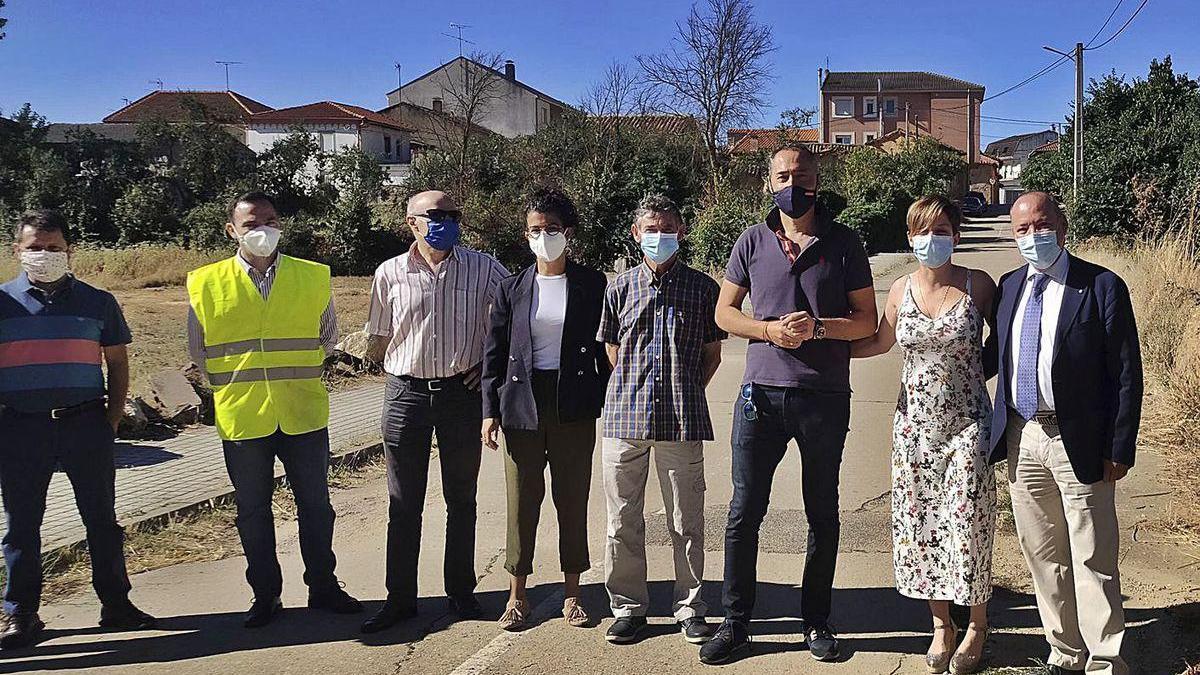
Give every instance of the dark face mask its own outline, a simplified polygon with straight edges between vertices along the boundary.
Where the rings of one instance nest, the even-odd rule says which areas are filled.
[[[806,214],[816,204],[816,191],[809,191],[802,188],[788,186],[774,193],[774,202],[781,212],[792,218],[798,218]]]

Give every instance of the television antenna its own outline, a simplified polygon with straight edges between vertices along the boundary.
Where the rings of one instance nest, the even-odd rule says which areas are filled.
[[[472,27],[469,25],[452,22],[449,25],[451,29],[456,31],[457,35],[452,35],[448,33],[441,33],[443,35],[457,40],[459,45],[459,57],[463,56],[463,42],[474,45],[475,43],[463,37],[463,30]]]
[[[154,79],[147,81],[150,83],[156,85],[157,90],[162,90],[164,86],[163,80],[159,79]]]
[[[229,67],[232,65],[242,65],[244,62],[234,61],[225,61],[219,60],[214,62],[224,66],[225,78],[225,90],[230,92],[229,73]]]
[[[402,64],[399,62],[394,62],[394,66],[397,72],[398,84],[397,93],[398,101],[402,103],[402,89],[403,85],[402,72]]]

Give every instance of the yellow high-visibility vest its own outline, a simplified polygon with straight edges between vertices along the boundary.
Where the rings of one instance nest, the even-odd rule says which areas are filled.
[[[190,304],[204,332],[207,372],[213,389],[216,425],[221,439],[244,440],[267,437],[279,429],[290,436],[326,428],[329,418],[329,398],[321,378],[325,354],[320,341],[320,320],[331,298],[330,271],[326,265],[280,255],[276,263],[275,278],[266,301],[239,262],[232,258],[189,272],[187,283]]]

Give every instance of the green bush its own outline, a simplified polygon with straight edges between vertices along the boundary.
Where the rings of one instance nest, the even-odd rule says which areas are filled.
[[[738,190],[727,186],[722,192],[722,199],[701,207],[697,212],[692,231],[687,238],[690,254],[690,262],[701,269],[716,270],[724,269],[727,264],[732,247],[745,228],[761,221],[771,207],[771,197],[760,190]]]

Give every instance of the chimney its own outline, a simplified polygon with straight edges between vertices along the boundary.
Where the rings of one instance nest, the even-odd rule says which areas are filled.
[[[516,70],[515,63],[510,59],[505,61],[504,68],[505,77],[511,81],[516,81]]]

